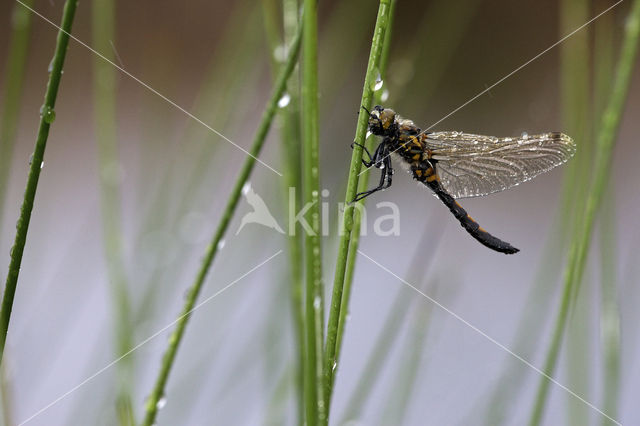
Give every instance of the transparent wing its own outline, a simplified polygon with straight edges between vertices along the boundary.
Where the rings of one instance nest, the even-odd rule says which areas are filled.
[[[531,136],[524,134],[520,137],[512,137],[502,138],[449,131],[426,134],[426,147],[432,151],[432,158],[438,161],[436,168],[444,189],[455,198],[482,196],[518,185],[565,162],[574,155],[576,148],[575,144],[569,136],[561,133],[548,133]]]

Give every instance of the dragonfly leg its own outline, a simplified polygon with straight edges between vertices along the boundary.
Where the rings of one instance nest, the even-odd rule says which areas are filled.
[[[382,143],[376,150],[373,158],[375,166],[381,169],[381,174],[378,186],[372,189],[356,194],[356,196],[352,202],[355,202],[365,198],[374,193],[387,188],[391,186],[392,182],[393,169],[390,157],[388,155],[387,150]]]
[[[367,147],[363,145],[356,142],[353,142],[351,145],[352,150],[354,146],[358,146],[362,148],[369,158],[369,161],[362,159],[362,163],[366,166],[364,167],[369,167],[374,164],[373,159],[373,158]]]

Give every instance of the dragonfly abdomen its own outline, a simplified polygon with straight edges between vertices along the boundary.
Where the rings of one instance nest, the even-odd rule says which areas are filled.
[[[450,194],[445,191],[440,183],[438,176],[432,166],[424,168],[419,168],[414,170],[414,177],[434,191],[437,197],[445,204],[460,223],[463,228],[475,239],[487,247],[499,252],[507,254],[514,254],[520,250],[492,235],[483,229]]]

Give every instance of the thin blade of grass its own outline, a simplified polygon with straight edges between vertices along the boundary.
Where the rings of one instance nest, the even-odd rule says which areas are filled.
[[[0,120],[0,226],[3,221],[5,195],[9,180],[13,150],[18,122],[20,100],[22,93],[29,42],[29,36],[31,24],[31,12],[18,3],[14,3],[11,20],[11,33],[6,66],[4,99],[2,105],[2,116]],[[25,0],[25,4],[31,8],[34,0]]]
[[[581,282],[594,223],[601,202],[608,178],[614,145],[627,96],[632,73],[636,57],[640,32],[640,0],[635,0],[626,23],[623,43],[609,101],[602,117],[600,130],[597,137],[594,156],[595,162],[592,172],[592,179],[587,196],[584,219],[580,227],[573,237],[565,272],[563,295],[551,343],[546,358],[543,371],[552,377],[556,365],[565,328],[566,320],[571,306],[572,296]],[[539,385],[529,425],[539,425],[542,419],[547,400],[549,381],[544,377]]]
[[[618,299],[616,264],[617,255],[616,244],[617,239],[615,199],[615,184],[611,175],[609,177],[603,203],[609,208],[603,210],[600,215],[600,260],[601,264],[600,329],[600,341],[603,357],[603,380],[602,384],[603,410],[616,419],[618,412],[618,399],[620,388],[620,324],[621,320]],[[613,78],[614,58],[614,17],[608,14],[603,16],[596,22],[595,29],[594,52],[594,116],[601,116],[606,105],[607,97],[610,92]],[[602,417],[602,424],[608,426],[614,424],[609,420]]]
[[[341,304],[342,308],[339,314],[335,354],[335,361],[336,369],[333,373],[335,376],[337,369],[337,363],[342,345],[342,339],[346,325],[346,320],[349,310],[349,305],[357,255],[357,251],[359,246],[362,217],[362,213],[366,202],[366,198],[355,202],[355,208],[351,239],[349,245]],[[382,102],[384,96],[388,95],[387,87],[384,83],[386,77],[389,59],[389,54],[391,42],[391,30],[395,13],[396,0],[392,0],[390,5],[389,16],[387,26],[389,30],[385,31],[383,43],[379,61],[380,78],[383,84],[374,91],[374,104],[378,104]],[[357,188],[357,193],[367,191],[370,174],[370,170],[366,169],[361,175],[358,181]],[[376,139],[375,135],[370,135],[365,141],[365,145],[370,152],[373,152]]]
[[[565,188],[566,203],[571,207],[563,211],[562,220],[567,230],[577,230],[581,224],[580,217],[572,212],[581,211],[588,187],[582,183],[589,181],[590,168],[593,162],[593,138],[592,127],[588,124],[593,121],[592,117],[590,84],[592,75],[589,45],[589,37],[592,26],[577,33],[560,46],[560,77],[563,127],[578,143],[578,149],[574,159],[570,162],[569,183]],[[583,373],[588,370],[589,358],[584,348],[588,347],[589,333],[584,326],[587,322],[589,297],[583,293],[579,298],[576,293],[572,315],[566,320],[568,329],[566,365],[567,385],[575,392],[587,398],[590,380],[589,375]],[[586,0],[565,0],[560,3],[560,33],[567,33],[588,20],[590,11],[590,2]],[[567,400],[567,422],[574,425],[583,425],[588,423],[589,414],[581,401],[569,396]]]
[[[235,212],[244,185],[251,173],[266,138],[277,109],[277,102],[282,96],[286,87],[286,83],[296,63],[300,45],[301,32],[299,31],[292,45],[284,67],[280,72],[272,94],[268,102],[255,135],[250,151],[251,155],[247,156],[239,174],[212,240],[208,247],[203,261],[194,283],[188,292],[188,296],[181,315],[164,356],[161,367],[153,389],[146,403],[146,414],[142,424],[148,426],[154,424],[158,409],[158,402],[163,396],[166,383],[189,318],[209,270],[219,249],[219,244],[222,239]]]
[[[585,280],[581,285],[585,287],[576,297],[574,301],[571,314],[567,320],[567,346],[566,355],[563,359],[566,368],[567,386],[574,392],[589,400],[594,399],[590,393],[592,378],[584,372],[590,371],[590,367],[594,363],[592,352],[587,349],[591,347],[591,328],[584,325],[589,324],[589,315],[592,309],[591,303],[592,297],[589,280]],[[570,395],[566,395],[567,412],[567,425],[582,426],[589,423],[592,412],[583,402]]]
[[[304,235],[305,259],[305,316],[306,340],[305,389],[306,423],[311,426],[326,422],[326,407],[323,389],[323,341],[324,313],[321,246],[321,228],[319,166],[319,125],[317,49],[318,45],[317,22],[317,0],[304,0],[303,30],[302,83],[301,91],[302,101],[303,205],[307,208],[304,218],[311,228]]]
[[[557,279],[562,267],[564,254],[572,229],[578,227],[578,221],[572,212],[581,210],[579,206],[585,198],[586,189],[583,183],[588,180],[584,170],[590,170],[592,159],[592,133],[586,130],[590,119],[590,115],[588,95],[590,91],[589,81],[588,28],[577,33],[560,46],[561,54],[561,70],[560,79],[563,129],[579,143],[579,148],[575,158],[566,165],[563,176],[562,194],[542,254],[533,284],[527,298],[527,302],[515,332],[514,352],[521,354],[534,354],[545,328],[540,319],[548,316],[553,304]],[[526,387],[524,383],[530,372],[522,369],[519,362],[511,362],[501,375],[486,406],[488,411],[484,424],[491,425],[503,424],[509,420],[509,410],[515,407],[513,403]],[[561,3],[561,33],[568,33],[588,20],[588,8],[584,0],[578,1],[565,1]],[[473,417],[473,409],[469,414]]]
[[[360,229],[359,224],[354,222],[354,215],[355,207],[352,201],[356,194],[362,163],[363,145],[368,125],[368,115],[360,112],[358,116],[354,147],[349,172],[343,217],[343,233],[340,237],[331,301],[325,353],[325,380],[324,399],[329,405],[331,397],[335,372],[339,353],[338,340],[340,324],[340,317],[346,318],[347,306],[342,303],[351,238],[359,238]],[[379,6],[364,83],[361,101],[361,105],[370,110],[376,81],[380,73],[380,63],[386,34],[391,23],[392,0],[381,0]],[[352,257],[352,261],[356,260]]]
[[[281,134],[281,148],[283,157],[284,191],[284,211],[299,211],[300,198],[298,193],[289,189],[302,188],[300,160],[300,120],[299,77],[295,72],[287,84],[287,91],[281,101],[288,100],[286,105],[280,104],[279,115]],[[294,366],[292,372],[296,386],[295,395],[298,419],[298,424],[304,424],[304,375],[305,349],[304,308],[304,296],[302,258],[303,249],[299,223],[295,223],[295,232],[289,232],[287,239],[289,247],[290,265],[290,294],[295,344]],[[277,29],[276,0],[263,0],[263,8],[265,12],[265,28],[271,51],[272,67],[274,74],[280,66],[277,58],[278,48],[282,41]],[[299,25],[298,18],[298,6],[296,0],[282,0],[282,16],[284,31],[284,43],[285,47],[295,34]]]
[[[39,178],[44,159],[44,154],[51,124],[55,119],[55,103],[57,96],[70,34],[78,0],[67,0],[64,6],[61,23],[57,38],[54,55],[50,67],[49,79],[42,108],[39,128],[31,163],[19,219],[17,223],[14,244],[11,250],[11,256],[0,313],[0,364],[3,355],[21,264]]]
[[[116,68],[95,55],[94,70],[94,115],[98,153],[100,193],[101,199],[104,253],[106,260],[114,322],[116,355],[120,356],[130,350],[133,345],[131,305],[124,259],[123,234],[121,222],[121,185],[118,173],[120,162],[118,152],[118,143],[116,117]],[[116,60],[112,44],[115,39],[115,3],[111,0],[103,0],[92,5],[92,26],[94,47],[112,61]],[[117,408],[120,425],[135,425],[135,418],[132,401],[133,387],[133,357],[127,357],[117,365]]]
[[[384,364],[388,358],[396,340],[401,335],[400,330],[404,324],[407,317],[412,310],[419,299],[415,297],[414,293],[400,289],[384,321],[384,326],[379,332],[371,351],[357,380],[357,384],[346,405],[340,424],[344,424],[359,419],[364,407],[368,400],[380,376],[379,372],[383,371]],[[419,240],[420,243],[412,259],[407,276],[413,277],[412,281],[417,282],[424,281],[422,277],[428,276],[434,256],[430,256],[425,262],[423,254],[427,248],[436,252],[442,236],[442,231],[436,236],[431,238],[428,226]]]

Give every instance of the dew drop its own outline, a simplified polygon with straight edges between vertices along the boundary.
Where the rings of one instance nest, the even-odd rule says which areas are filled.
[[[389,96],[389,92],[386,88],[382,93],[380,97],[380,99],[382,102],[386,102],[388,100]]]
[[[56,116],[55,112],[52,107],[47,106],[43,106],[41,109],[41,114],[42,118],[46,123],[50,124],[55,120]]]
[[[317,190],[313,190],[311,194],[313,198],[319,197],[318,196],[318,192]]]
[[[42,169],[44,165],[44,161],[42,161],[40,165],[40,169]]]
[[[251,183],[248,181],[243,185],[242,190],[243,195],[247,195],[248,193],[251,189]]]
[[[226,241],[223,239],[222,239],[218,242],[217,247],[217,249],[220,250],[222,250],[226,244]]]
[[[335,371],[337,367],[337,361],[334,361],[332,368],[333,371]]]
[[[166,397],[161,397],[158,401],[157,400],[156,407],[159,411],[160,410],[165,407],[167,402]]]
[[[290,103],[291,99],[290,95],[287,93],[286,93],[279,99],[278,103],[278,107],[283,108],[287,106]]]
[[[313,304],[314,309],[319,309],[321,305],[321,298],[318,296],[317,295],[314,299]]]
[[[49,73],[50,73],[54,70],[53,69],[54,60],[52,59],[48,66],[47,71]]]
[[[280,62],[284,62],[286,58],[286,50],[284,45],[278,45],[274,50],[273,52],[273,56],[276,61]]]
[[[371,90],[376,91],[380,90],[383,86],[383,81],[380,73],[377,69],[375,72],[376,77],[375,78],[370,84],[370,86]]]

